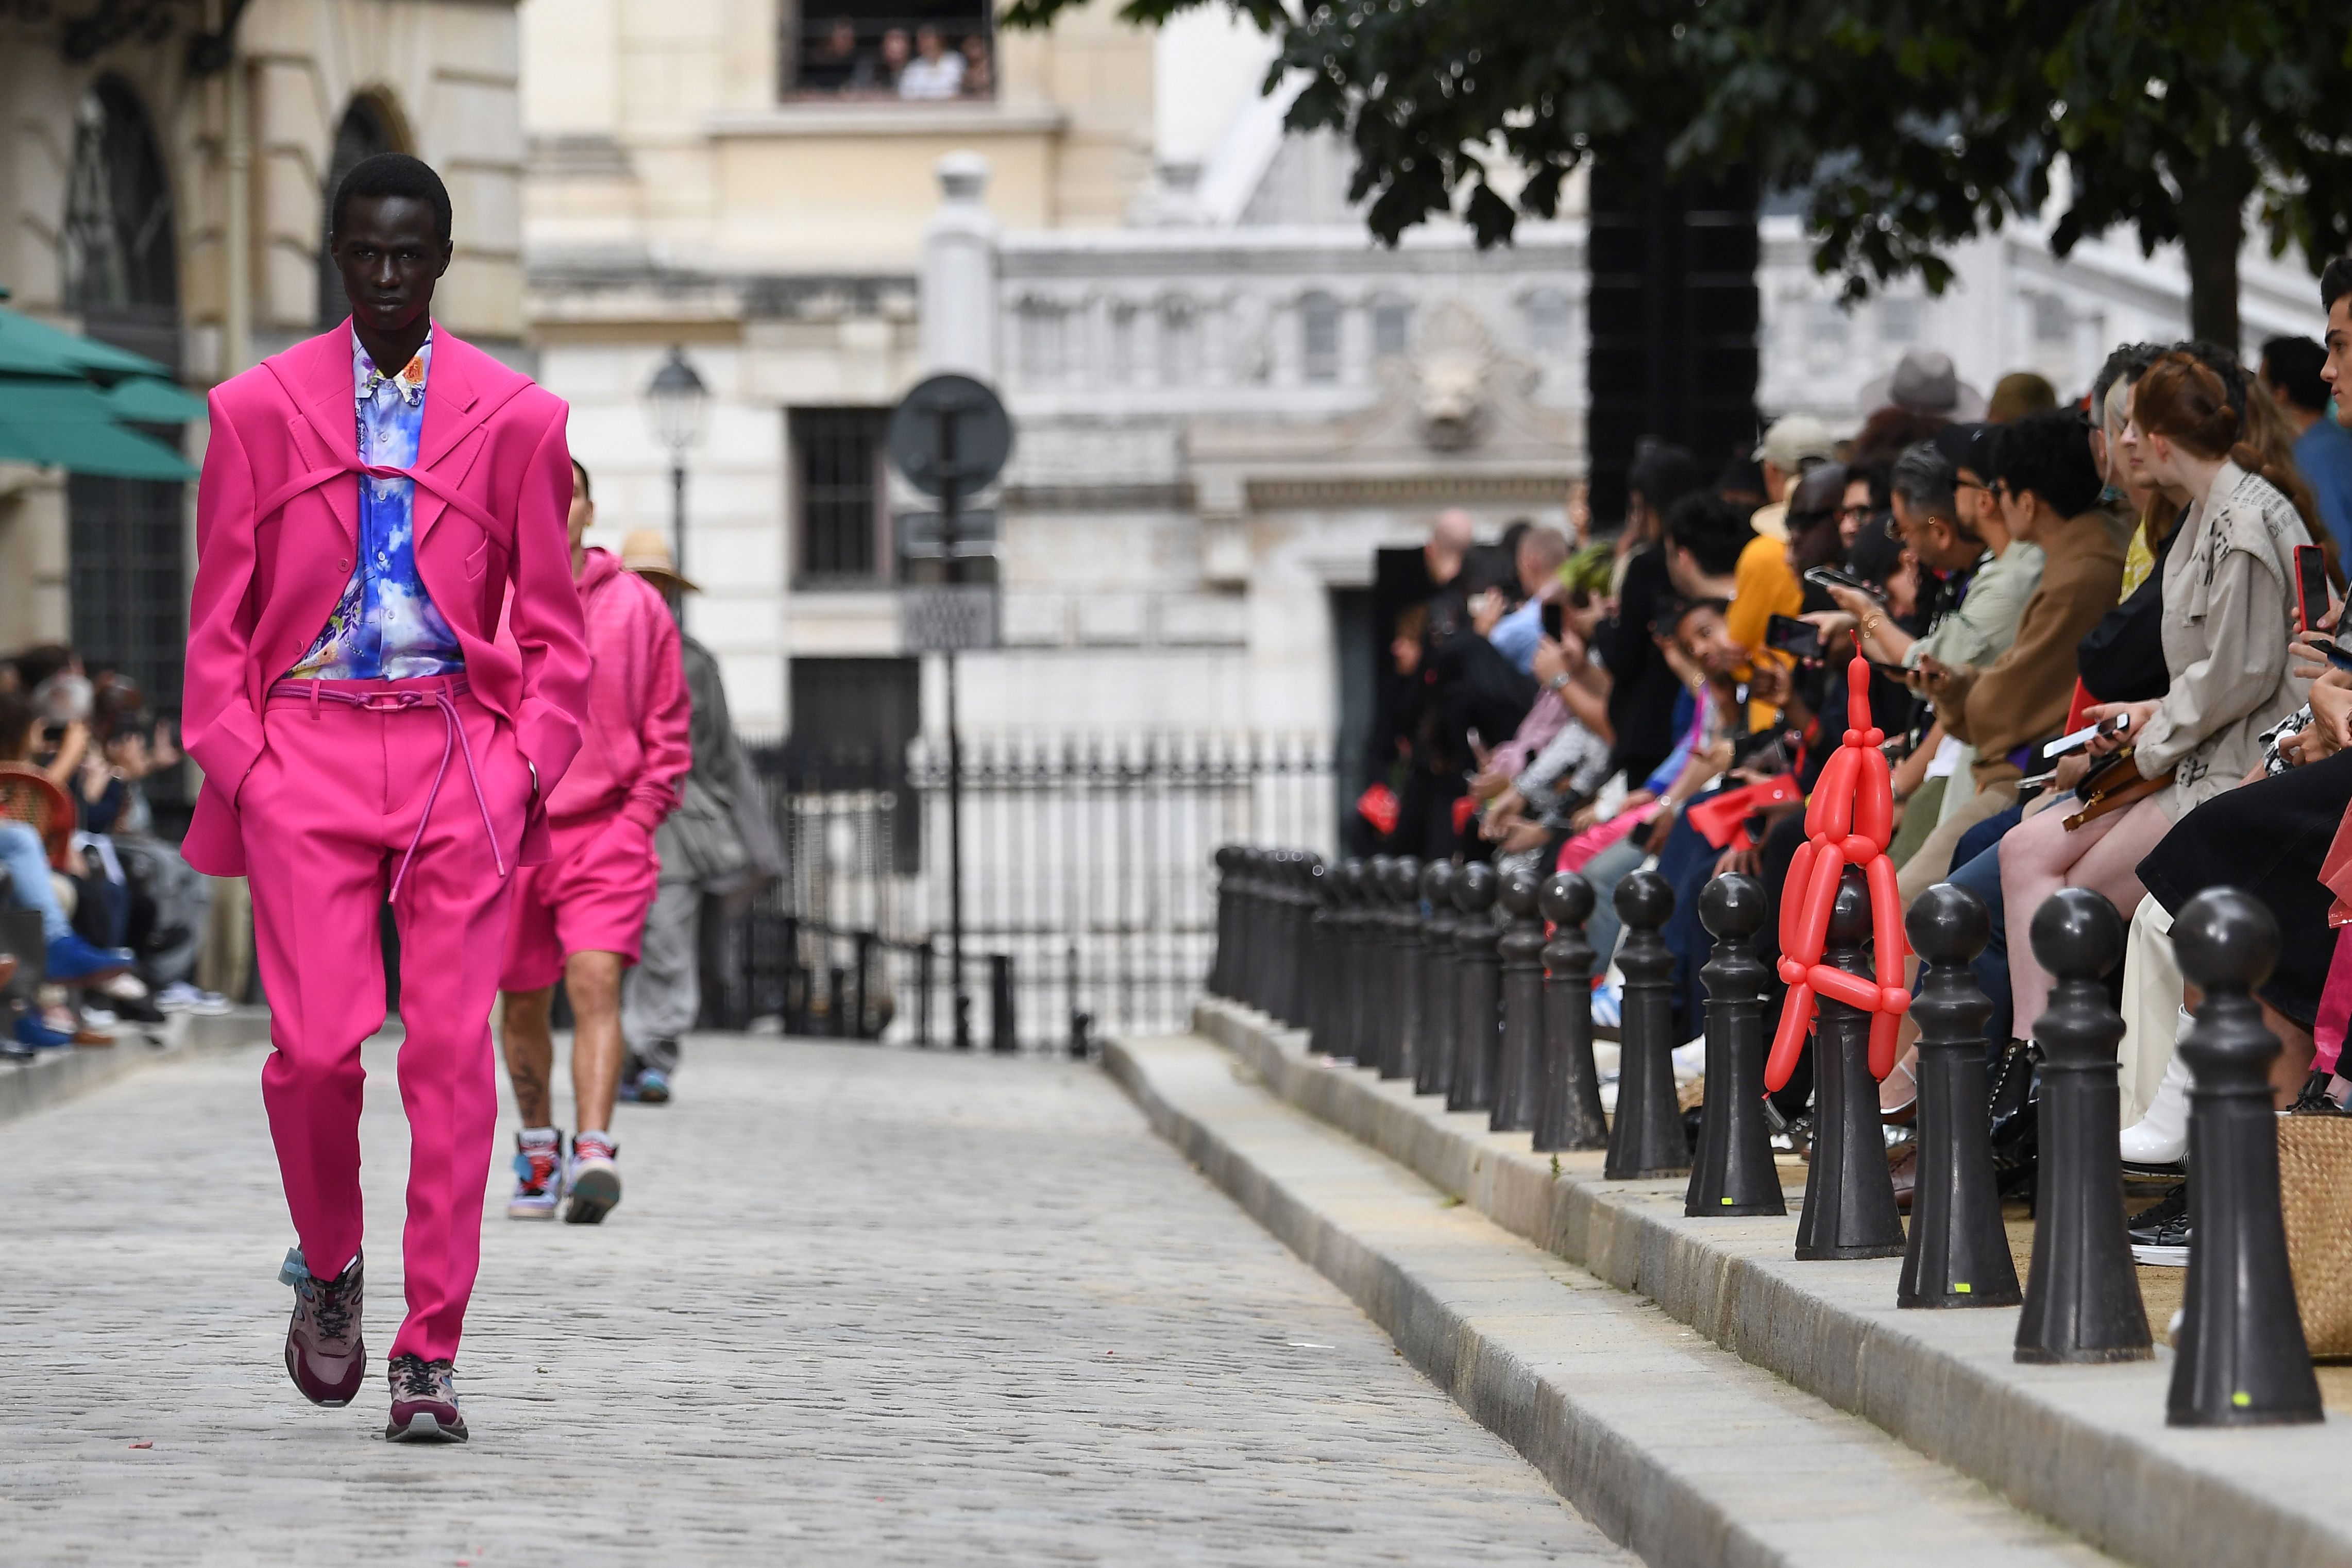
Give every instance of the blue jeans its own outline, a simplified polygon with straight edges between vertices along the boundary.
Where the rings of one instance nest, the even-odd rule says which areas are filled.
[[[1647,824],[1592,857],[1580,873],[1596,892],[1596,907],[1587,925],[1587,938],[1595,951],[1595,974],[1604,971],[1615,955],[1622,925],[1614,908],[1614,893],[1619,883],[1644,862],[1647,852],[1631,840],[1646,834]]]
[[[2005,936],[2005,904],[2001,889],[1998,835],[2017,823],[2021,814],[2013,808],[1974,829],[1963,839],[1958,854],[1966,854],[1979,833],[1995,829],[1979,852],[1958,862],[1948,881],[1976,894],[1985,904],[1990,921],[1990,940],[1971,966],[1978,983],[1994,1006],[1985,1028],[1989,1047],[1997,1050],[2015,1035],[2011,973]]]
[[[58,904],[50,879],[50,868],[41,838],[29,825],[16,821],[0,822],[0,865],[8,872],[7,896],[14,905],[36,911],[40,915],[45,941],[53,942],[71,934],[71,925]]]

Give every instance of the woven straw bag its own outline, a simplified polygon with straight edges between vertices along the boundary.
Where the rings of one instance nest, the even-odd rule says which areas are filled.
[[[2283,1219],[2299,1312],[2311,1354],[2316,1359],[2352,1358],[2352,1118],[2308,1090],[2291,1113],[2277,1119]]]

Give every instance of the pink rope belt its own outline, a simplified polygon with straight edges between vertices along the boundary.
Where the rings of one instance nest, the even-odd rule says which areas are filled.
[[[343,684],[320,680],[280,679],[268,692],[268,704],[308,703],[315,717],[321,701],[365,712],[390,714],[437,706],[445,722],[444,752],[410,843],[391,884],[389,896],[394,901],[428,821],[455,750],[462,754],[499,877],[507,875],[478,771],[454,698],[470,690],[463,677],[452,677],[427,687],[358,690],[342,689]]]

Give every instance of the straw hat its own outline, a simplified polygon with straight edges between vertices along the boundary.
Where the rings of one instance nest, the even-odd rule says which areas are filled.
[[[654,580],[657,586],[698,593],[698,586],[682,577],[676,569],[668,540],[664,533],[656,529],[641,528],[630,531],[624,538],[620,553],[621,562],[625,569]]]

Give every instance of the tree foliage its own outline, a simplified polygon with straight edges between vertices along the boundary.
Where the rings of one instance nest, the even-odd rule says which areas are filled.
[[[1943,256],[1955,243],[2057,205],[2050,243],[2063,256],[2084,236],[2128,225],[2146,250],[2178,239],[2189,256],[2194,329],[2234,342],[2242,214],[2252,211],[2275,253],[2296,244],[2315,258],[2352,249],[2352,26],[2325,0],[1128,0],[1120,15],[1148,24],[1201,5],[1224,4],[1279,41],[1265,90],[1296,77],[1305,82],[1287,116],[1293,128],[1337,130],[1355,149],[1352,192],[1383,241],[1438,214],[1459,214],[1484,246],[1507,241],[1518,218],[1553,216],[1565,175],[1600,151],[1647,134],[1664,138],[1670,170],[1704,175],[1745,163],[1769,187],[1801,192],[1817,267],[1843,277],[1850,296],[1914,271],[1938,291],[1951,276]],[[1006,22],[1038,26],[1077,0],[1013,0]]]

